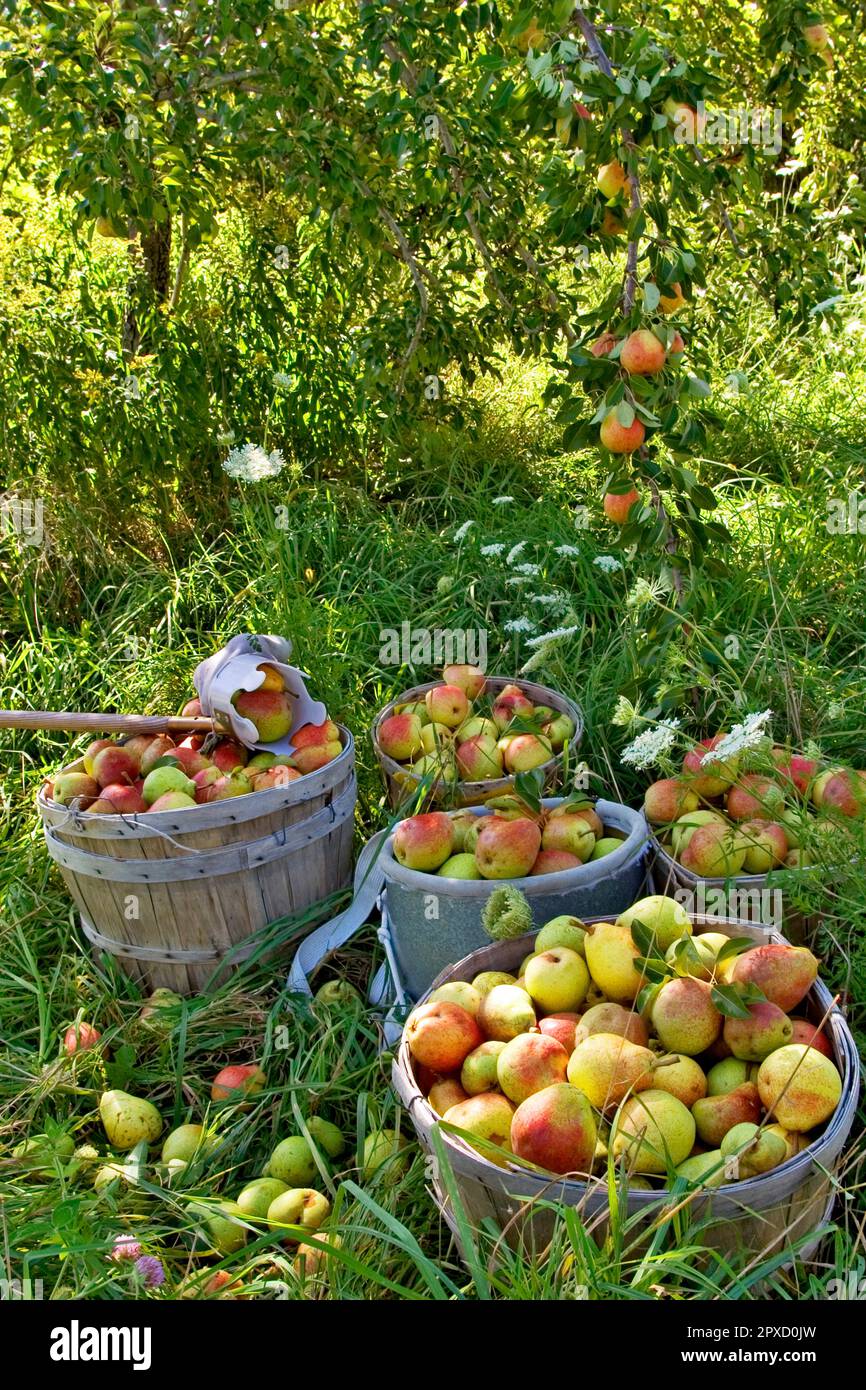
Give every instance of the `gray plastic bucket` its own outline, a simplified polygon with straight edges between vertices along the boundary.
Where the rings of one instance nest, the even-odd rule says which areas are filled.
[[[492,942],[481,923],[482,910],[492,892],[506,883],[521,890],[530,902],[536,928],[561,913],[582,917],[615,917],[645,893],[652,891],[648,884],[649,831],[643,814],[621,804],[600,800],[594,806],[605,827],[627,835],[620,848],[601,859],[557,873],[504,881],[448,879],[402,867],[394,857],[391,836],[383,848],[380,860],[386,883],[386,905],[392,945],[402,981],[412,999],[418,998],[441,971],[464,956]],[[547,798],[543,803],[547,808],[559,805],[563,798]],[[470,808],[477,815],[490,814],[484,807]]]

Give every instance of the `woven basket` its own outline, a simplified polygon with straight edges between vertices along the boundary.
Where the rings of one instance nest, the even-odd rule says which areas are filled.
[[[398,707],[423,699],[427,692],[443,682],[434,681],[408,689],[397,699],[391,702],[377,715],[372,728],[372,739],[375,753],[379,762],[391,806],[397,807],[406,802],[424,779],[386,755],[379,746],[379,730],[382,724]],[[575,754],[584,733],[584,719],[580,707],[568,698],[543,686],[524,680],[488,676],[485,694],[493,694],[508,685],[516,685],[536,704],[545,705],[570,717],[576,729],[569,742],[569,755]],[[474,782],[463,781],[452,783],[438,781],[430,789],[427,799],[429,803],[447,803],[454,806],[479,805],[491,797],[502,795],[513,789],[514,776]],[[544,792],[550,796],[561,785],[565,751],[560,751],[541,767]]]
[[[123,816],[73,812],[38,794],[37,801],[48,851],[59,868],[80,915],[82,929],[96,951],[109,951],[126,973],[149,988],[168,987],[180,993],[196,992],[217,975],[221,979],[251,952],[243,943],[274,921],[303,911],[348,885],[351,879],[353,824],[356,790],[353,738],[341,726],[342,753],[327,766],[281,787],[181,810]],[[63,771],[82,771],[80,760]]]
[[[762,1176],[722,1187],[692,1199],[687,1208],[693,1219],[711,1222],[697,1236],[700,1244],[725,1252],[745,1252],[764,1259],[817,1229],[829,1214],[835,1195],[834,1173],[854,1120],[859,1086],[859,1067],[855,1043],[840,1011],[833,1007],[826,1024],[843,1082],[841,1101],[822,1134],[804,1151]],[[606,1173],[588,1182],[541,1175],[514,1164],[504,1169],[489,1162],[461,1139],[440,1129],[461,1205],[473,1228],[490,1219],[504,1233],[509,1245],[540,1251],[551,1241],[556,1219],[555,1211],[537,1207],[539,1199],[578,1209],[586,1225],[602,1240],[607,1226],[608,1194]],[[431,1133],[439,1118],[424,1098],[415,1078],[414,1063],[403,1035],[392,1069],[392,1081],[412,1120],[421,1145],[432,1153]],[[483,970],[513,971],[533,945],[535,933],[481,949],[439,974],[430,991],[449,980],[469,980]],[[648,1226],[673,1204],[666,1193],[630,1188],[625,1198],[629,1216],[645,1213]],[[767,941],[767,933],[747,923],[693,917],[693,928]],[[824,985],[817,981],[801,1008],[816,1022],[831,1008],[832,998]],[[437,1205],[455,1235],[459,1234],[446,1184],[438,1175],[432,1181]],[[800,1250],[799,1258],[808,1258],[818,1242],[813,1241]],[[677,1220],[688,1220],[681,1209]]]

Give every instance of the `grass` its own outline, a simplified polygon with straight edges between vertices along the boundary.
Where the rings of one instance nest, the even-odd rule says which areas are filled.
[[[613,530],[596,520],[598,479],[591,460],[562,456],[533,375],[509,366],[503,384],[480,395],[481,429],[469,439],[442,428],[412,440],[379,476],[294,480],[289,488],[176,497],[171,529],[113,515],[80,489],[50,494],[47,550],[3,539],[0,554],[3,706],[167,711],[187,699],[194,664],[239,630],[289,633],[312,688],[357,736],[359,764],[358,846],[388,815],[367,733],[373,714],[389,697],[431,673],[386,664],[382,633],[408,619],[414,627],[484,630],[492,673],[523,670],[579,699],[587,717],[586,756],[595,790],[638,802],[646,776],[621,765],[618,754],[634,732],[622,718],[621,696],[648,718],[676,714],[694,734],[726,726],[748,710],[773,709],[775,735],[814,744],[829,756],[863,761],[865,584],[861,537],[827,531],[827,500],[855,491],[862,476],[860,330],[855,324],[845,341],[781,346],[760,322],[720,351],[718,373],[748,372],[749,392],[723,395],[714,457],[705,462],[733,537],[722,566],[695,575],[686,612],[675,609],[667,577],[653,557],[620,553]],[[195,1271],[226,1269],[254,1296],[435,1299],[813,1298],[864,1258],[859,1146],[851,1151],[817,1262],[723,1259],[708,1248],[700,1225],[669,1224],[648,1243],[621,1208],[603,1233],[576,1212],[555,1209],[554,1235],[542,1259],[511,1251],[493,1230],[472,1231],[458,1210],[465,1264],[430,1198],[426,1161],[389,1087],[390,1062],[373,1012],[306,1003],[283,992],[284,969],[253,960],[225,986],[145,1025],[140,1019],[141,993],[107,958],[92,960],[41,841],[32,798],[41,778],[71,756],[66,736],[17,732],[4,736],[0,932],[0,1241],[8,1275],[43,1280],[45,1297],[123,1299],[136,1292],[128,1269],[106,1259],[116,1234],[131,1233],[164,1262],[167,1279],[150,1297],[180,1298]],[[349,1141],[340,1160],[317,1154],[341,1243],[318,1272],[297,1272],[292,1253],[253,1231],[242,1251],[220,1256],[202,1234],[189,1202],[221,1200],[259,1173],[276,1139],[302,1131],[312,1113],[336,1121]],[[153,1099],[168,1127],[192,1119],[215,1125],[220,1146],[168,1187],[151,1160],[136,1182],[96,1194],[92,1175],[106,1151],[95,1102],[106,1083]],[[830,986],[844,991],[858,1042],[863,1043],[866,875],[855,855],[846,873],[799,884],[800,906],[827,914],[817,944]],[[224,1062],[261,1057],[269,1084],[247,1110],[209,1102],[210,1081]],[[100,1153],[54,1164],[41,1176],[23,1174],[11,1150],[28,1136],[62,1133]],[[323,973],[345,975],[363,989],[380,960],[370,929]],[[81,1016],[101,1029],[110,1054],[67,1059],[58,1046],[64,1028]],[[364,1174],[364,1139],[381,1127],[397,1130],[408,1143],[376,1174]],[[567,639],[532,647],[532,638],[559,626],[575,630]],[[623,566],[609,571],[594,562],[609,554]]]

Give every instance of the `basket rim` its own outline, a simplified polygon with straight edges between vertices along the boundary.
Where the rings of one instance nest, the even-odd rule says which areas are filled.
[[[842,1075],[842,1091],[837,1105],[824,1130],[806,1148],[765,1173],[741,1181],[698,1190],[698,1201],[729,1200],[745,1206],[750,1198],[767,1190],[768,1181],[784,1172],[785,1178],[807,1177],[820,1153],[843,1131],[842,1145],[852,1126],[859,1089],[859,1055],[845,1017],[821,979],[817,979],[801,1004],[814,1002],[824,1014],[832,1004],[827,1020],[834,1048],[834,1060]],[[505,1180],[518,1182],[556,1201],[556,1194],[573,1196],[576,1202],[603,1188],[603,1183],[540,1173],[515,1163],[501,1168],[458,1137],[439,1128],[442,1141],[483,1174],[500,1184]],[[417,1085],[404,1027],[392,1067],[392,1079],[417,1131],[420,1127],[413,1113],[417,1104],[424,1104],[431,1118],[429,1127],[441,1120]],[[413,1007],[418,1008],[442,982],[466,963],[495,946],[514,946],[517,960],[539,933],[534,931],[505,943],[495,943],[467,955],[441,972]],[[739,919],[725,919],[689,914],[693,925],[706,930],[732,928],[731,935],[748,935],[765,944],[768,938],[767,929]],[[629,1188],[627,1197],[637,1210],[654,1207],[671,1195],[667,1189],[644,1190]],[[768,934],[776,944],[789,944],[781,933],[774,930]],[[594,916],[583,919],[589,926],[608,919]]]
[[[384,772],[391,777],[408,779],[418,785],[424,780],[422,774],[415,773],[383,752],[379,744],[378,731],[384,721],[401,705],[411,702],[441,684],[442,680],[434,680],[412,687],[393,699],[377,713],[371,726],[370,734],[375,754]],[[487,676],[488,687],[499,688],[511,684],[517,685],[522,689],[532,689],[551,697],[559,702],[560,712],[570,715],[575,725],[575,732],[568,744],[571,749],[579,749],[585,730],[585,719],[582,708],[576,701],[548,687],[516,677]],[[503,777],[476,781],[456,781],[452,783],[439,779],[431,785],[431,792],[439,788],[456,788],[467,795],[478,795],[513,788],[515,773]],[[563,761],[566,752],[562,749],[536,770],[547,776]]]
[[[348,768],[353,776],[355,741],[349,729],[338,723],[343,745],[340,754],[316,772],[306,774],[283,787],[268,789],[225,801],[208,803],[181,811],[143,812],[126,815],[82,811],[71,813],[45,796],[43,786],[38,789],[36,803],[42,822],[79,837],[114,838],[119,829],[119,838],[146,838],[149,831],[164,832],[174,827],[177,834],[177,818],[194,809],[198,814],[195,825],[189,827],[189,833],[217,829],[227,822],[236,823],[259,819],[283,809],[289,809],[330,790],[340,782]],[[83,765],[80,757],[59,771],[56,776],[68,771],[80,771]],[[314,779],[318,779],[318,791],[313,791]],[[231,816],[224,810],[227,805],[231,807]],[[256,798],[253,808],[247,804]]]
[[[382,845],[380,858],[386,881],[427,893],[433,891],[432,880],[438,893],[446,893],[449,882],[460,883],[460,897],[483,899],[498,887],[513,887],[531,896],[535,893],[556,893],[580,887],[584,877],[588,880],[598,877],[599,866],[605,866],[604,873],[613,873],[637,855],[647,843],[644,814],[624,804],[599,798],[592,804],[602,820],[616,814],[634,821],[619,848],[600,860],[590,860],[575,867],[548,874],[501,880],[490,879],[456,880],[440,879],[437,874],[404,868],[396,859],[393,852],[393,840],[398,821]],[[495,814],[487,805],[462,808],[480,817]],[[542,798],[542,806],[554,806],[570,799],[562,797]],[[603,812],[598,810],[600,806],[606,808]],[[614,826],[618,830],[626,827]]]

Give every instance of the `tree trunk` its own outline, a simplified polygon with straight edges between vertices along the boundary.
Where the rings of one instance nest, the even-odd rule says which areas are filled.
[[[162,304],[168,299],[170,290],[170,265],[172,232],[171,221],[168,217],[164,223],[151,223],[141,235],[140,242],[146,280],[143,285],[141,276],[134,271],[129,286],[122,335],[123,352],[128,357],[136,356],[140,349],[142,341],[135,310],[135,300],[144,293],[152,304]],[[130,254],[135,255],[134,243],[130,243]]]

